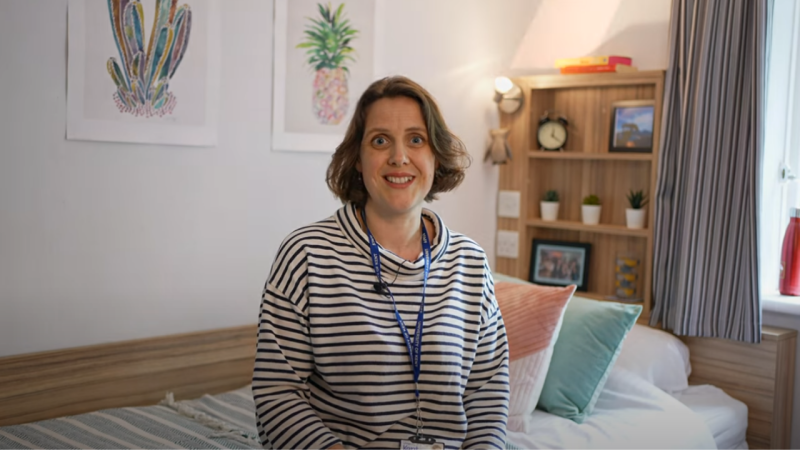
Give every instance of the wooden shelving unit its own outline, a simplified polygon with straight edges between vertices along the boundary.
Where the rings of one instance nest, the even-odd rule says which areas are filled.
[[[651,306],[653,245],[652,223],[654,211],[652,201],[647,207],[646,229],[627,229],[625,220],[626,194],[632,189],[645,191],[650,198],[655,191],[657,170],[664,74],[663,70],[633,73],[570,75],[543,75],[517,78],[512,80],[522,88],[524,99],[523,108],[512,114],[501,114],[501,127],[511,128],[508,139],[513,152],[513,160],[500,168],[499,189],[520,191],[521,201],[520,219],[497,217],[498,230],[518,231],[520,238],[520,254],[518,258],[497,258],[496,268],[498,272],[525,279],[529,278],[531,245],[534,238],[591,243],[592,247],[589,268],[588,292],[579,292],[581,296],[601,300],[610,300],[615,290],[615,257],[620,254],[633,255],[640,259],[638,290],[644,310],[640,320],[648,320]],[[608,151],[610,139],[612,103],[618,100],[654,100],[655,105],[652,153],[612,153]],[[562,113],[569,121],[569,138],[563,152],[547,152],[538,150],[536,135],[539,117],[547,110]],[[590,194],[599,195],[603,207],[599,225],[583,225],[580,214],[582,198]],[[545,191],[556,189],[561,197],[558,221],[544,221],[540,219],[539,202]]]
[[[593,160],[616,161],[650,161],[654,158],[652,154],[629,153],[601,153],[567,152],[554,152],[533,150],[528,152],[529,158],[537,159],[560,160]]]
[[[649,230],[645,229],[631,229],[621,225],[610,225],[606,224],[588,225],[578,221],[565,221],[561,220],[553,221],[546,221],[539,219],[527,219],[527,226],[532,227],[559,229],[595,233],[608,234],[624,236],[636,236],[646,238],[649,234]]]

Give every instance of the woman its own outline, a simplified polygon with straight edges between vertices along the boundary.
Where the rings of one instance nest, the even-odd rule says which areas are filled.
[[[438,215],[422,207],[423,201],[432,201],[437,193],[454,189],[462,180],[470,159],[461,141],[448,130],[434,100],[424,88],[404,77],[391,77],[374,82],[360,98],[343,142],[337,148],[327,173],[328,187],[346,204],[330,218],[292,232],[281,245],[264,289],[253,388],[259,434],[263,444],[278,448],[401,448],[401,444],[428,444],[417,448],[504,448],[508,398],[508,350],[503,321],[494,297],[492,277],[483,251],[475,242],[446,228]]]

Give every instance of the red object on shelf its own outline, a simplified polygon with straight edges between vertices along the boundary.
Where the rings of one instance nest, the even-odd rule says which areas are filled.
[[[779,290],[782,295],[800,296],[800,209],[796,208],[791,208],[791,217],[784,236],[781,257],[781,264]]]
[[[597,73],[620,72],[634,72],[638,71],[638,67],[621,64],[612,64],[610,65],[586,65],[566,66],[559,69],[561,74]]]

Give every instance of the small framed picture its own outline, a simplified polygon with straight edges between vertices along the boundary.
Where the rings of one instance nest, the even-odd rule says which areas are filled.
[[[589,262],[591,244],[587,243],[558,241],[534,239],[532,246],[529,281],[538,284],[556,286],[564,286],[575,284],[578,291],[587,291]]]
[[[612,114],[610,152],[637,152],[648,153],[652,152],[653,140],[654,106],[654,100],[632,100],[630,101],[621,101],[612,103]]]

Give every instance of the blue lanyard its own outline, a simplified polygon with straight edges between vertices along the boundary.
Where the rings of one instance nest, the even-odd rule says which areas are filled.
[[[422,243],[424,266],[424,273],[422,297],[415,329],[415,337],[412,345],[408,330],[396,306],[395,300],[387,285],[387,290],[392,301],[396,318],[401,330],[406,343],[412,365],[415,387],[415,395],[418,402],[419,400],[419,394],[418,383],[421,365],[421,345],[424,316],[425,291],[430,270],[431,260],[431,247],[428,234],[424,224],[424,220],[421,217]],[[381,273],[380,253],[378,244],[371,233],[367,225],[365,209],[362,209],[362,217],[369,240],[372,264],[379,283],[383,284]]]

